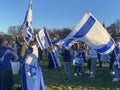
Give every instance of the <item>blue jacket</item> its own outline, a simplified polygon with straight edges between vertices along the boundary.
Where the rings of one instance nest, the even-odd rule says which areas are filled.
[[[6,47],[0,47],[0,69],[3,70],[1,69],[11,68],[11,63],[10,62],[13,58],[14,60],[18,59],[18,57],[17,53],[12,50],[12,48]]]

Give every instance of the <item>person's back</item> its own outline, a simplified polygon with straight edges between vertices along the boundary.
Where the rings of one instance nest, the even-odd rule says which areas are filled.
[[[69,55],[71,55],[69,50],[65,49],[64,50],[62,54],[64,61],[64,65],[66,76],[66,80],[67,82],[71,82],[72,81],[71,78],[70,68],[71,64],[71,59],[70,61],[71,56]]]
[[[18,49],[18,54],[20,58],[20,60],[24,59],[26,54],[26,51],[27,47],[28,47],[23,38],[22,38],[20,43],[18,40],[18,35],[16,38],[16,42]]]
[[[13,82],[13,76],[12,72],[11,63],[10,64],[11,59],[15,59],[14,60],[18,59],[17,53],[16,53],[11,49],[13,48],[6,47],[7,45],[7,41],[3,39],[2,41],[1,39],[0,52],[0,90],[12,90]]]
[[[26,53],[27,45],[24,43],[21,48],[20,57],[22,59],[24,59],[26,54],[25,51]]]
[[[70,58],[70,51],[66,49],[65,48],[62,54],[63,58],[65,62],[69,62]]]
[[[36,54],[32,52],[35,51],[32,49],[35,49],[30,47],[27,49],[30,49],[26,51],[27,54],[25,58],[24,63],[22,66],[22,89],[25,90],[45,90],[45,88],[42,72],[38,62],[38,58]]]
[[[0,47],[0,57],[2,57],[0,61],[0,69],[6,69],[6,68],[10,68],[11,67],[11,63],[10,62],[11,59],[17,59],[18,57],[17,54],[12,50],[12,48],[9,48],[9,47]],[[13,57],[13,53],[15,57]],[[2,56],[1,55],[2,55]]]

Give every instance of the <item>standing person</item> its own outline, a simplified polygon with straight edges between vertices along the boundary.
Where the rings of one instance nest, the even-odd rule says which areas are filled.
[[[89,52],[89,57],[91,61],[91,71],[90,78],[94,78],[96,74],[96,69],[97,57],[97,52],[93,49],[90,47]]]
[[[114,47],[115,58],[114,65],[113,64],[114,70],[115,72],[114,77],[112,81],[119,81],[120,79],[120,51],[119,44],[117,43],[119,43],[117,38],[115,39],[116,45],[115,49]]]
[[[114,65],[113,65],[115,73],[114,76],[113,81],[112,79],[113,82],[118,81],[120,80],[120,65],[119,65],[117,60],[115,60],[114,63]],[[119,54],[116,59],[120,59],[120,52]]]
[[[20,36],[16,36],[16,40],[15,41],[17,48],[17,52],[19,57],[20,65],[20,69],[19,73],[20,71],[20,75],[22,71],[21,71],[24,59],[25,59],[26,54],[26,50],[28,47],[23,37],[19,38],[22,40],[19,42],[18,38]],[[21,85],[20,88],[22,87]],[[21,82],[20,81],[20,83],[21,83]]]
[[[48,68],[50,69],[54,69],[62,67],[61,66],[60,60],[59,59],[58,54],[56,50],[55,46],[51,46],[49,51],[48,54],[48,61],[49,59]]]
[[[69,52],[71,51],[65,48],[63,48],[63,51],[61,55],[62,55],[64,62],[64,67],[66,75],[66,78],[67,82],[71,82],[72,81],[71,77],[71,73],[70,69],[72,60],[72,54],[73,56],[72,52]]]
[[[18,41],[18,37],[20,36],[16,36],[16,41],[17,49],[18,53],[17,51],[20,61],[22,62],[22,61],[25,57],[25,52],[28,46],[27,45],[25,42],[24,38],[21,38],[21,42]]]
[[[84,53],[81,47],[81,49],[78,48],[74,54],[75,54],[75,60],[74,64],[75,68],[74,75],[75,76],[81,75],[81,68],[84,60],[83,57]]]
[[[17,52],[16,54],[15,51],[11,50],[13,49],[5,46],[7,46],[7,41],[5,39],[1,39],[0,42],[1,42],[0,45],[1,43],[0,48],[0,90],[12,90],[13,82],[13,77],[11,65],[11,59],[17,60],[18,58]]]
[[[36,48],[29,47],[26,51],[27,54],[23,63],[22,70],[22,90],[45,90],[45,87],[43,78],[42,71],[40,67],[38,62],[38,58],[35,52],[33,52],[37,50],[33,50]]]

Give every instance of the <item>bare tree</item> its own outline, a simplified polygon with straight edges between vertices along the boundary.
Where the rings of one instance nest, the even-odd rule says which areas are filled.
[[[18,34],[21,27],[22,26],[10,26],[8,30],[8,34],[13,35],[11,36],[16,36]]]

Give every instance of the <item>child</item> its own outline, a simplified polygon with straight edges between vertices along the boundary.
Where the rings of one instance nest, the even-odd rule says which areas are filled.
[[[78,53],[75,58],[75,60],[73,64],[75,65],[75,67],[74,76],[81,75],[81,73],[80,73],[83,62],[83,53],[82,49],[77,51]]]

